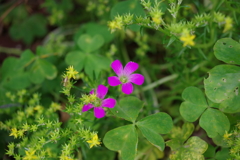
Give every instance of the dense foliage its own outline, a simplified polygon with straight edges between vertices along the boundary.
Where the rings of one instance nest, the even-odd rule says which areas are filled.
[[[14,43],[20,44],[21,48],[11,47],[0,43],[0,54],[2,61],[0,68],[0,146],[0,157],[5,160],[12,159],[20,160],[47,159],[75,160],[80,159],[93,160],[97,159],[148,160],[162,159],[179,160],[230,160],[240,159],[240,124],[239,120],[240,104],[239,88],[240,84],[240,47],[239,40],[240,16],[239,12],[240,2],[233,0],[93,0],[84,1],[78,0],[60,0],[30,1],[26,0],[10,1],[0,0],[0,41],[7,39],[9,44]]]

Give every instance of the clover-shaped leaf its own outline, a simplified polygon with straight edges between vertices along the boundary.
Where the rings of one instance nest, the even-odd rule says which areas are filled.
[[[107,132],[103,140],[104,145],[111,150],[119,152],[123,160],[133,160],[135,157],[137,151],[137,147],[138,139],[137,133],[134,125],[124,125],[126,126],[119,127]]]
[[[26,88],[31,85],[30,81],[28,78],[28,73],[23,71],[23,69],[18,68],[19,61],[20,60],[14,57],[8,57],[3,63],[1,67],[1,75],[2,77],[0,78],[2,85],[3,86],[10,89],[17,90]]]
[[[43,59],[36,59],[36,60],[32,66],[30,70],[29,77],[30,80],[34,83],[38,84],[43,82],[45,78],[50,80],[54,79],[57,75],[57,70],[55,66],[49,62]]]
[[[22,53],[18,63],[17,66],[18,69],[22,69],[26,66],[30,64],[34,60],[35,56],[32,52],[32,51],[28,49],[29,50],[26,50]]]
[[[97,35],[93,36],[93,37],[87,34],[83,34],[85,35],[81,35],[77,41],[78,46],[84,51],[87,53],[93,52],[94,51],[100,48],[104,43],[104,39],[101,35]]]
[[[203,114],[200,119],[200,125],[207,133],[209,137],[213,138],[217,136],[218,134],[222,135],[227,131],[230,129],[230,123],[226,115],[224,114],[220,111],[216,109],[208,108]]]
[[[133,123],[132,125],[128,125],[114,129],[106,133],[105,137],[104,137],[103,141],[107,148],[111,150],[117,151],[121,154],[121,158],[125,160],[125,159],[134,160],[137,149],[137,140],[138,138],[135,127],[138,127],[145,138],[152,144],[160,150],[164,150],[165,145],[162,136],[159,134],[164,134],[169,132],[173,125],[172,119],[168,114],[164,113],[157,113],[146,117],[142,119],[137,122],[135,122],[140,111],[143,105],[142,101],[135,97],[129,96],[121,99],[115,107],[110,110],[116,116],[124,119]]]
[[[205,159],[203,155],[202,154],[207,150],[208,146],[208,144],[204,141],[198,137],[196,136],[192,136],[194,137],[190,137],[186,143],[184,144],[183,148],[184,148],[182,152],[181,153],[181,159],[185,159],[188,160],[186,159],[195,160],[203,160]]]
[[[186,122],[185,122],[182,127],[183,128],[175,127],[173,128],[170,133],[169,136],[171,140],[167,141],[166,144],[170,147],[171,147],[172,150],[178,150],[183,144],[190,136],[193,133],[194,129],[194,125],[192,123]]]
[[[240,110],[240,97],[239,93],[240,83],[240,67],[231,65],[218,65],[209,71],[209,77],[206,79],[204,79],[204,85],[206,92],[207,97],[211,100],[216,103],[221,103],[220,106],[220,110],[230,113],[239,112]]]
[[[206,151],[208,146],[207,143],[198,137],[194,136],[189,138],[189,137],[192,133],[194,129],[194,125],[191,123],[184,123],[184,126],[183,124],[182,129],[180,129],[176,127],[172,129],[170,136],[172,139],[166,142],[167,145],[171,147],[172,152],[171,155],[172,159],[179,160],[187,159],[196,160],[204,160],[204,156],[202,154]]]
[[[69,65],[73,65],[73,66],[77,71],[81,71],[84,67],[84,70],[88,75],[91,79],[93,79],[93,75],[94,73],[96,78],[102,70],[109,68],[110,64],[111,63],[109,59],[100,55],[96,54],[87,54],[80,51],[73,51],[69,53],[68,53],[65,59],[66,63]]]
[[[161,135],[160,134],[168,133],[172,128],[173,125],[171,117],[168,114],[164,113],[157,113],[146,117],[142,119],[136,123],[137,127],[139,128],[146,139],[156,147],[160,150],[163,151],[165,146],[164,141]]]
[[[195,121],[200,117],[200,125],[207,133],[209,137],[213,138],[217,136],[218,134],[223,135],[225,131],[229,131],[230,124],[228,118],[222,112],[217,109],[209,108],[212,107],[216,107],[215,103],[211,103],[207,104],[207,102],[201,90],[195,87],[187,87],[183,92],[183,97],[186,101],[181,104],[180,108],[180,112],[184,119],[190,122],[194,122]],[[213,106],[209,106],[209,104],[213,104]]]
[[[185,102],[182,103],[180,107],[180,112],[184,119],[190,122],[193,122],[197,120],[203,112],[208,106],[208,105],[206,101],[205,97],[201,90],[195,87],[188,87],[183,91],[182,96],[185,101]]]
[[[115,107],[111,109],[111,112],[118,117],[123,118],[131,122],[135,122],[136,119],[144,103],[137,98],[132,96],[130,96],[122,99],[121,99]]]
[[[239,60],[240,54],[240,44],[236,41],[235,41],[230,38],[223,38],[219,40],[218,40],[214,46],[214,53],[217,59],[218,59],[225,62],[225,63],[234,64],[240,65],[240,58]]]

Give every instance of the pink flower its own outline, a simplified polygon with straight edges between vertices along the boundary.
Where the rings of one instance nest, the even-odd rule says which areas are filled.
[[[89,103],[84,105],[82,109],[82,112],[85,112],[91,109],[92,108],[94,108],[94,116],[97,118],[101,118],[105,116],[105,112],[103,108],[103,107],[114,108],[115,104],[116,104],[116,100],[112,98],[110,98],[104,99],[104,98],[108,91],[108,89],[107,87],[103,85],[99,85],[96,90],[96,94],[94,89],[90,92],[91,98],[90,96],[91,102]]]
[[[136,84],[137,85],[142,85],[144,82],[144,76],[140,74],[132,74],[133,72],[137,70],[139,66],[137,63],[133,62],[128,62],[124,68],[119,60],[114,60],[116,61],[112,62],[111,66],[114,71],[117,75],[117,76],[108,77],[108,82],[110,86],[116,86],[122,84],[122,92],[126,94],[131,94],[133,91],[133,87],[132,83]]]

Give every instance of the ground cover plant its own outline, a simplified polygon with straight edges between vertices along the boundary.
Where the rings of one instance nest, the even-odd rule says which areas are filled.
[[[239,30],[240,26],[239,11],[240,3],[233,0],[116,0],[95,0],[83,1],[79,0],[37,1],[20,0],[16,1],[8,1],[0,0],[0,56],[1,60],[0,73],[0,140],[0,157],[5,160],[15,159],[20,160],[46,159],[75,160],[81,159],[92,160],[98,159],[109,160],[154,160],[159,159],[168,160],[231,160],[240,159],[239,151],[240,143],[239,137],[240,131],[239,113],[240,107],[239,87],[240,83],[240,58]]]

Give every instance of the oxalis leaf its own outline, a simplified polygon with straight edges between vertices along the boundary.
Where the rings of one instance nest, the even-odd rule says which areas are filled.
[[[111,109],[111,112],[116,116],[120,118],[124,118],[124,119],[134,123],[140,111],[143,106],[143,102],[137,98],[132,96],[128,96],[130,97],[126,97],[122,99],[121,99],[115,107]]]
[[[240,111],[240,99],[239,95],[240,79],[240,67],[232,65],[218,65],[209,71],[209,77],[206,79],[204,79],[204,85],[206,92],[207,97],[212,101],[216,103],[220,103],[219,109],[224,112],[231,113],[235,113]],[[240,64],[240,60],[239,58],[240,54],[239,49],[240,51],[240,44],[237,42],[229,38],[225,38],[218,40],[214,47],[214,53],[217,58],[227,63],[234,64]]]
[[[170,134],[173,138],[165,143],[171,147],[171,159],[174,160],[204,160],[204,156],[202,154],[207,150],[208,146],[208,144],[204,141],[198,137],[195,136],[188,138],[192,133],[194,129],[194,125],[191,123],[185,123],[182,127],[182,128],[180,131],[179,129],[175,130],[173,129]],[[184,143],[187,139],[187,141],[184,145]]]
[[[119,127],[107,132],[103,140],[104,145],[109,149],[114,151],[118,151],[120,154],[122,159],[125,160],[134,160],[137,150],[138,136],[134,125],[127,125],[125,126]]]
[[[230,123],[226,115],[224,114],[220,111],[216,109],[208,108],[203,114],[200,119],[199,123],[201,127],[205,130],[210,138],[213,138],[219,135],[223,135],[224,133],[230,129]]]
[[[81,71],[84,67],[84,70],[88,75],[92,80],[94,78],[93,74],[95,74],[95,77],[98,77],[99,73],[103,70],[109,69],[111,61],[107,58],[97,54],[87,54],[80,51],[73,51],[69,53],[68,53],[65,59],[66,63],[69,65],[73,65],[73,66],[77,71]]]
[[[202,154],[207,150],[208,146],[208,144],[204,141],[198,137],[194,136],[190,138],[189,138],[187,142],[184,144],[183,148],[184,148],[182,152],[181,153],[181,159],[184,160],[203,160],[205,159],[203,155]]]
[[[180,107],[180,113],[184,119],[190,122],[193,122],[197,120],[203,112],[208,106],[207,102],[206,101],[205,97],[201,90],[195,87],[188,87],[183,91],[182,96],[185,101],[185,102],[182,103]]]
[[[100,48],[104,43],[104,38],[100,35],[96,35],[92,37],[90,35],[84,34],[85,35],[81,35],[77,41],[78,46],[84,51],[87,53],[93,52],[94,51]]]
[[[218,65],[209,71],[209,77],[206,79],[204,79],[204,85],[206,92],[207,97],[211,100],[216,103],[222,103],[220,104],[220,108],[223,112],[232,113],[239,112],[240,110],[240,98],[239,94],[240,82],[240,67],[235,66],[231,65]]]
[[[160,150],[163,151],[165,147],[165,144],[163,139],[161,135],[159,134],[164,134],[169,132],[172,128],[173,124],[171,117],[168,114],[164,113],[156,113],[156,114],[148,116],[142,119],[136,123],[137,127],[139,128],[146,139],[156,147]]]
[[[188,87],[183,91],[183,95],[182,96],[184,100],[187,100],[181,104],[180,108],[180,112],[184,119],[188,121],[193,122],[197,120],[200,116],[200,125],[207,133],[209,137],[213,138],[217,136],[219,133],[219,135],[223,135],[225,131],[229,131],[230,124],[228,118],[220,111],[216,109],[211,108],[209,107],[213,107],[208,105],[203,93],[202,94],[201,90],[195,87]],[[214,104],[215,108],[215,103],[211,103],[209,104]]]
[[[232,64],[236,64],[240,65],[240,58],[239,60],[240,54],[240,45],[239,43],[235,41],[230,38],[223,38],[219,40],[218,40],[214,46],[214,53],[217,59],[218,59],[225,62],[226,63]]]

